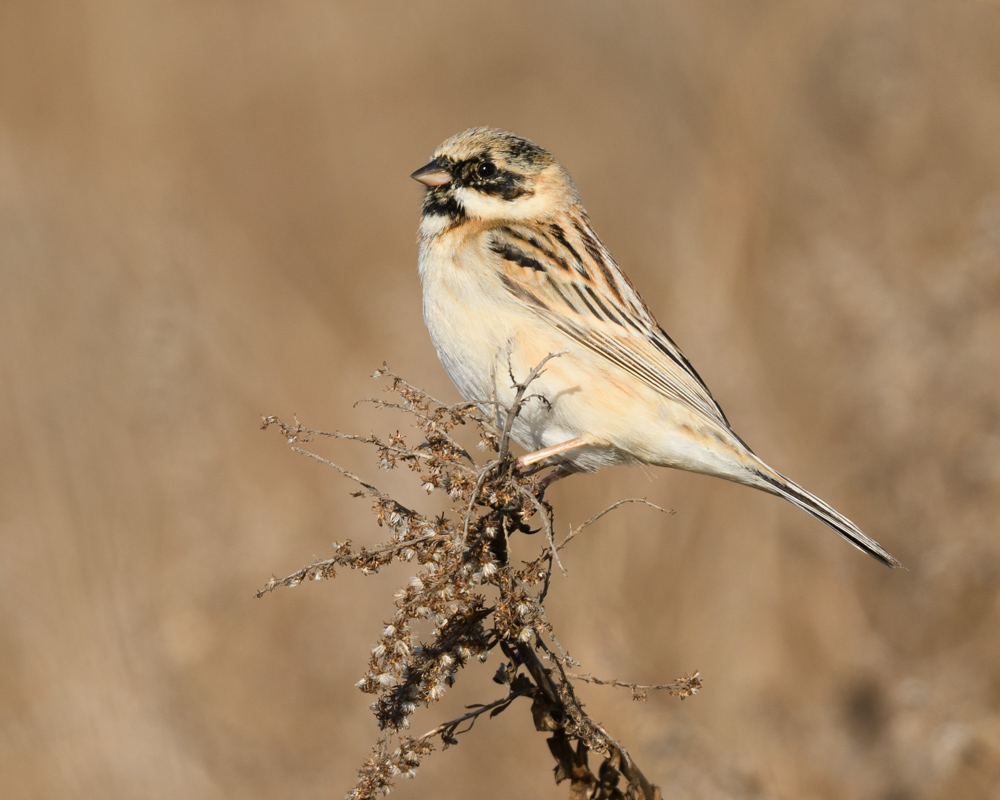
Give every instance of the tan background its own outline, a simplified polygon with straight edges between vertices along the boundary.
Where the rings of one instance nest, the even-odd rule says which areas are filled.
[[[598,231],[715,392],[739,432],[762,456],[855,518],[911,569],[885,571],[789,504],[719,481],[676,473],[617,470],[566,482],[551,493],[563,525],[580,521],[618,497],[640,493],[677,511],[671,518],[634,508],[592,530],[568,553],[569,578],[556,581],[551,614],[569,648],[596,674],[654,683],[700,668],[707,688],[691,701],[656,697],[643,706],[608,688],[585,692],[591,711],[618,733],[669,797],[868,798],[1000,798],[1000,378],[1000,11],[995,3],[691,0],[629,3],[177,2],[4,0],[0,8],[0,769],[5,798],[341,797],[376,736],[366,697],[353,689],[405,568],[367,579],[354,574],[254,601],[252,590],[326,552],[333,538],[373,542],[379,533],[346,484],[257,429],[260,413],[296,414],[315,427],[392,430],[400,421],[351,404],[378,389],[368,376],[383,361],[441,397],[456,399],[422,327],[414,242],[421,188],[407,178],[445,137],[474,123],[508,127],[550,148],[574,174]],[[432,758],[398,797],[564,797],[551,781],[551,760],[522,703]],[[422,731],[471,703],[496,698],[492,660],[415,721]],[[378,475],[369,456],[343,443],[323,451],[400,491],[406,476]]]

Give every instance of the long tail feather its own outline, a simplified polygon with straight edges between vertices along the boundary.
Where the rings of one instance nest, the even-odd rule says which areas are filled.
[[[902,564],[884,549],[880,544],[869,537],[855,524],[817,497],[775,471],[760,461],[760,469],[756,470],[763,482],[762,488],[789,501],[827,525],[854,546],[891,568],[901,568]]]

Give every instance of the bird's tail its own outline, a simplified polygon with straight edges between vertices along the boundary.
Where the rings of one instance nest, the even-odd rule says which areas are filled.
[[[865,534],[857,525],[817,497],[758,460],[758,464],[755,471],[761,480],[760,488],[784,498],[826,524],[854,546],[891,568],[901,568],[902,564],[890,554],[878,543]]]

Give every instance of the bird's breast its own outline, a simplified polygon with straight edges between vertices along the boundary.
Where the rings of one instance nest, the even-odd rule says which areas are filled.
[[[493,375],[516,330],[523,312],[511,299],[486,261],[478,255],[478,248],[465,246],[453,235],[441,235],[422,242],[419,264],[423,293],[423,314],[432,342],[444,367],[461,394],[468,400],[489,401],[493,393]]]

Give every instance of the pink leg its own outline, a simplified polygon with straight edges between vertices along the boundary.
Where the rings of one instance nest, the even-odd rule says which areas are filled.
[[[562,443],[519,457],[515,463],[515,467],[520,470],[551,457],[586,445],[586,442],[580,437],[574,437],[574,438]]]
[[[548,486],[557,481],[574,474],[573,472],[563,467],[558,467],[539,481],[538,485],[540,490],[544,491]]]

